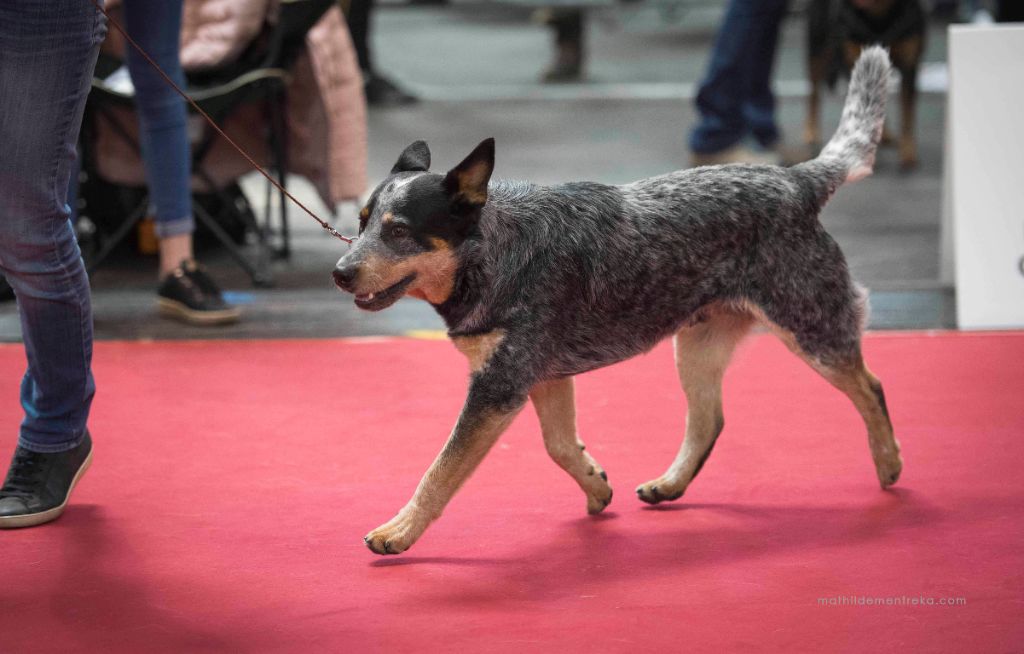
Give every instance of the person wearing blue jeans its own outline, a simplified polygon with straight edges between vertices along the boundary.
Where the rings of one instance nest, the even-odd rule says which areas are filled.
[[[137,50],[126,44],[125,49],[126,64],[135,90],[135,100],[140,126],[140,141],[144,169],[152,203],[155,207],[155,228],[159,243],[160,267],[159,271],[158,306],[163,315],[199,325],[210,325],[234,322],[240,315],[239,308],[226,304],[218,287],[203,268],[194,261],[192,235],[195,228],[191,202],[191,160],[187,129],[187,112],[184,100]],[[123,7],[125,28],[128,34],[180,88],[185,88],[185,78],[180,60],[180,39],[182,19],[182,0],[125,0]],[[73,185],[70,193],[73,198],[77,192]]]
[[[75,147],[97,54],[106,30],[105,20],[89,0],[22,0],[0,3],[0,268],[16,293],[28,365],[21,387],[21,403],[25,413],[11,467],[0,491],[0,527],[31,526],[59,517],[75,482],[90,462],[92,447],[86,424],[95,388],[91,367],[93,333],[89,284],[69,216],[66,191],[75,160]]]
[[[779,26],[786,10],[786,0],[730,0],[714,43],[706,75],[701,83],[695,104],[700,115],[699,123],[691,132],[689,141],[693,165],[707,165],[737,161],[775,163],[779,157],[770,153],[777,145],[780,135],[775,119],[775,102],[771,87],[771,75],[778,38]],[[755,140],[758,148],[746,148],[742,142],[749,136]]]

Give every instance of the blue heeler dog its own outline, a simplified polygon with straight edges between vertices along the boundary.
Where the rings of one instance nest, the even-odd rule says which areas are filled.
[[[405,294],[429,301],[448,324],[450,340],[468,358],[471,374],[467,399],[452,433],[406,506],[390,521],[366,535],[366,544],[377,554],[397,554],[409,548],[443,509],[529,398],[538,414],[547,452],[584,490],[589,513],[600,513],[613,498],[605,473],[576,434],[573,376],[643,353],[668,336],[674,336],[677,369],[689,404],[685,437],[678,456],[663,475],[636,488],[640,499],[651,504],[679,498],[701,468],[722,429],[721,380],[736,344],[757,322],[769,326],[789,348],[851,399],[866,423],[870,448],[882,487],[895,483],[902,465],[881,386],[862,360],[860,343],[865,314],[865,293],[852,280],[842,252],[817,219],[821,208],[841,184],[870,174],[883,123],[890,62],[883,48],[866,48],[857,62],[838,131],[817,159],[788,168],[760,165],[723,165],[684,170],[620,186],[584,182],[545,187],[522,182],[490,181],[494,163],[494,140],[484,140],[463,162],[445,174],[429,173],[430,153],[423,141],[408,146],[362,210],[359,238],[333,271],[336,286],[354,294],[357,307],[373,311],[385,309]]]

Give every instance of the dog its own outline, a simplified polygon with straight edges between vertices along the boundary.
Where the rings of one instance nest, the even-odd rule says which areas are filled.
[[[700,470],[723,428],[721,380],[733,350],[755,323],[767,324],[789,348],[852,400],[866,423],[871,454],[883,489],[896,482],[903,467],[880,382],[866,367],[859,347],[866,308],[865,292],[852,281],[844,256],[817,219],[822,207],[841,184],[870,174],[882,128],[890,63],[883,48],[866,48],[856,65],[839,130],[817,159],[790,167],[736,164],[684,170],[620,186],[583,182],[544,187],[522,182],[490,181],[494,165],[494,139],[485,140],[447,174],[429,172],[430,152],[422,140],[407,146],[360,213],[360,235],[332,272],[334,281],[363,310],[381,311],[406,295],[429,301],[447,324],[451,341],[467,358],[471,372],[467,397],[454,429],[408,503],[390,520],[364,537],[369,549],[378,554],[399,554],[411,546],[435,520],[529,398],[537,412],[547,453],[581,486],[589,514],[600,513],[613,498],[607,475],[576,433],[573,376],[646,352],[665,337],[674,336],[676,365],[689,406],[682,449],[665,474],[636,488],[639,499],[651,504],[678,499]]]
[[[903,170],[912,170],[918,163],[915,123],[917,93],[916,88],[917,75],[924,49],[927,24],[925,12],[919,0],[811,0],[807,8],[808,71],[811,85],[804,134],[805,143],[815,149],[820,143],[820,92],[823,85],[833,86],[841,72],[849,73],[861,50],[872,43],[889,47],[893,65],[900,73],[901,124],[898,146],[900,165]],[[882,143],[887,144],[893,140],[883,131]]]

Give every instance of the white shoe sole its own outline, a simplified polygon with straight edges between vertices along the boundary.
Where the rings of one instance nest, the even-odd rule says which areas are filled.
[[[210,311],[200,311],[192,310],[182,303],[161,297],[157,301],[159,311],[161,315],[197,325],[220,325],[234,323],[239,319],[241,312],[237,307],[222,310]]]

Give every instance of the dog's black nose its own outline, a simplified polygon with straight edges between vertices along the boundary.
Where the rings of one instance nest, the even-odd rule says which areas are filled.
[[[344,267],[336,267],[332,273],[335,283],[340,287],[349,291],[358,274],[358,266],[346,266]]]

